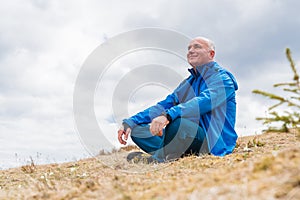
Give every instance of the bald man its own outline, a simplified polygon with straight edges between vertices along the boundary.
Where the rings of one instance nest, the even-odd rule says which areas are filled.
[[[176,160],[181,157],[192,154],[197,155],[209,153],[218,156],[223,156],[232,152],[236,144],[237,135],[234,128],[236,117],[236,106],[235,91],[239,88],[233,75],[214,61],[215,53],[215,48],[214,44],[210,39],[202,37],[198,37],[190,41],[188,46],[187,59],[192,68],[188,69],[191,74],[187,79],[182,81],[176,89],[163,100],[143,111],[127,119],[123,119],[123,125],[118,131],[118,139],[120,143],[126,145],[128,137],[131,136],[133,142],[145,152],[133,152],[127,155],[127,160],[134,162],[157,163]]]

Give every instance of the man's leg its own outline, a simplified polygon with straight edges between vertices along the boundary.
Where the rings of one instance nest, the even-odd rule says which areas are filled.
[[[149,129],[149,125],[147,124],[142,124],[137,126],[132,130],[131,135],[131,137],[134,143],[140,148],[144,151],[152,155],[160,148],[163,141],[163,137],[161,136],[153,136],[150,131]]]
[[[208,153],[207,144],[205,134],[202,128],[197,124],[189,120],[182,118],[177,118],[171,123],[166,127],[163,137],[163,141],[160,148],[157,150],[153,156],[153,158],[159,161],[179,158],[184,155],[193,153],[194,154],[204,153]]]

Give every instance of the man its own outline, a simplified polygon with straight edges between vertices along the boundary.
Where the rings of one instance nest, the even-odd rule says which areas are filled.
[[[218,63],[214,61],[215,51],[215,47],[212,41],[203,37],[197,37],[190,42],[188,48],[187,59],[192,68],[188,71],[192,74],[186,79],[164,100],[159,102],[155,105],[127,119],[123,119],[123,126],[118,131],[118,139],[120,143],[125,145],[130,134],[134,143],[147,153],[146,155],[140,152],[133,152],[128,155],[127,160],[142,160],[148,163],[155,162],[163,162],[173,160],[189,154],[196,154],[211,153],[218,156],[223,156],[232,152],[236,143],[237,135],[234,129],[235,124],[236,110],[235,90],[238,89],[237,82],[231,73],[220,67]]]

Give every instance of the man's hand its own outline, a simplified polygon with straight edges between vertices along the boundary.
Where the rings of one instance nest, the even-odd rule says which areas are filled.
[[[124,126],[122,125],[118,131],[118,139],[121,144],[125,145],[127,144],[126,140],[127,142],[128,137],[131,132],[131,128],[128,127],[125,131],[124,128]],[[124,136],[124,140],[123,138]]]
[[[152,135],[155,135],[162,136],[163,132],[163,128],[169,123],[168,119],[165,116],[161,115],[163,116],[159,116],[153,119],[150,126],[150,133],[151,131]]]

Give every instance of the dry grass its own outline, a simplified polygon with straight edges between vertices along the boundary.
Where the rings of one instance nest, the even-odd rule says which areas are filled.
[[[125,158],[128,153],[125,149],[116,152],[110,155],[102,155],[97,158],[92,158],[70,163],[43,165],[36,166],[33,162],[29,165],[18,168],[0,171],[0,199],[200,199],[300,199],[300,142],[299,133],[269,133],[257,136],[239,138],[237,146],[233,154],[223,157],[217,157],[209,155],[198,157],[193,156],[184,158],[172,163],[146,165],[127,163]]]

